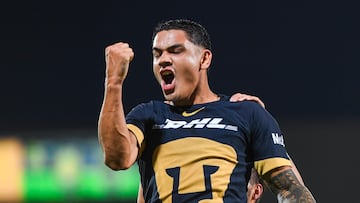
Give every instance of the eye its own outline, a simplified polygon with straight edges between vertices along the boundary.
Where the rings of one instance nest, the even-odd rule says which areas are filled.
[[[180,46],[176,46],[178,47],[174,47],[171,51],[171,53],[178,54],[183,52],[184,51],[184,47]]]
[[[157,58],[160,57],[162,52],[158,50],[154,50],[152,51],[153,57]]]

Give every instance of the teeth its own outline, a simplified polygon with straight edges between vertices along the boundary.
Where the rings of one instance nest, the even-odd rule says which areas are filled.
[[[163,74],[162,75],[166,76],[172,74],[172,72],[170,71],[165,71],[161,73]]]

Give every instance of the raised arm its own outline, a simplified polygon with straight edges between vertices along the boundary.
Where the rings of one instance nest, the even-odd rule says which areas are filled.
[[[130,61],[134,58],[134,53],[127,43],[120,42],[109,46],[105,49],[106,72],[104,98],[98,121],[98,134],[99,142],[102,147],[104,154],[104,162],[110,169],[117,170],[126,169],[132,166],[135,162],[138,151],[137,142],[135,137],[132,132],[128,130],[126,123],[122,99],[122,87],[128,71]]]
[[[311,193],[307,187],[303,184],[302,180],[298,179],[296,174],[290,166],[285,166],[273,170],[264,175],[263,179],[272,192],[277,196],[278,202],[285,203],[315,203],[316,201]]]

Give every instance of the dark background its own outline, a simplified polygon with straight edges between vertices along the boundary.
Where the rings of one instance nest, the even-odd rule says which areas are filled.
[[[124,89],[126,112],[137,103],[154,99],[163,99],[160,90],[152,74],[151,41],[152,28],[159,20],[182,17],[195,20],[206,26],[212,38],[214,58],[209,83],[216,92],[228,94],[241,92],[259,96],[265,103],[268,109],[279,122],[284,132],[288,150],[300,170],[307,185],[319,202],[350,202],[357,190],[356,183],[359,179],[357,136],[359,135],[360,113],[359,69],[360,61],[360,33],[358,5],[344,1],[275,1],[267,1],[261,2],[247,1],[234,3],[229,1],[103,1],[75,1],[71,2],[57,1],[12,1],[1,7],[1,35],[0,86],[1,90],[0,113],[0,130],[2,134],[47,129],[96,128],[98,116],[103,96],[104,72],[104,47],[118,41],[128,41],[136,53]]]

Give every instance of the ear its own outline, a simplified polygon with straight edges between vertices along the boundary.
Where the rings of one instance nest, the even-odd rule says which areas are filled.
[[[212,59],[212,52],[210,50],[206,49],[205,48],[202,52],[200,62],[200,69],[208,69],[210,66]]]
[[[262,197],[263,192],[263,188],[262,184],[259,184],[259,183],[255,185],[253,195],[255,200],[260,199],[261,195]]]

